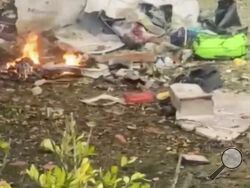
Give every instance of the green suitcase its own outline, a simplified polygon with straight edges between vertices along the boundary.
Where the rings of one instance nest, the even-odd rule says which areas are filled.
[[[192,45],[195,56],[205,59],[214,59],[214,60],[218,59],[222,60],[224,59],[245,58],[247,53],[247,37],[244,33],[240,33],[232,36],[224,35],[217,35],[199,34],[194,40]]]

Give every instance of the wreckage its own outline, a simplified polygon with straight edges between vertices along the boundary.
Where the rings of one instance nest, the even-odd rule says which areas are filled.
[[[103,98],[114,101],[110,104],[123,103],[134,104],[154,101],[153,92],[142,92],[167,84],[171,92],[172,105],[176,110],[176,123],[181,125],[183,129],[195,131],[199,134],[215,140],[231,140],[236,138],[250,126],[247,120],[241,117],[249,116],[249,112],[244,105],[239,102],[233,104],[221,103],[220,98],[231,98],[235,101],[244,100],[246,105],[248,104],[247,94],[234,95],[230,93],[221,93],[220,88],[224,85],[216,68],[207,68],[195,70],[188,75],[179,75],[172,79],[163,73],[185,65],[192,58],[210,60],[219,60],[244,59],[247,55],[247,27],[242,26],[235,3],[221,0],[216,11],[213,19],[205,18],[200,12],[199,5],[196,0],[184,0],[173,1],[169,0],[157,1],[146,0],[142,1],[105,1],[101,4],[94,1],[56,1],[49,3],[44,0],[34,2],[30,0],[16,0],[15,5],[9,6],[9,12],[2,13],[1,19],[5,19],[4,28],[11,22],[11,27],[16,29],[8,30],[8,36],[14,35],[19,43],[14,41],[14,49],[10,50],[8,60],[1,61],[0,78],[7,80],[35,81],[43,79],[52,80],[67,77],[81,77],[113,79],[135,84],[143,90],[140,94],[136,93],[124,94],[124,100],[104,94],[92,100],[82,100],[86,105]],[[230,105],[239,107],[239,111],[234,113],[228,108]],[[2,30],[2,38],[13,40],[6,35],[6,31]],[[184,6],[191,7],[188,11]],[[132,14],[125,14],[128,10]],[[174,85],[181,81],[180,85]],[[193,114],[196,110],[199,114]],[[67,11],[70,6],[71,11]],[[13,44],[13,42],[3,42]],[[179,88],[182,92],[178,93]]]

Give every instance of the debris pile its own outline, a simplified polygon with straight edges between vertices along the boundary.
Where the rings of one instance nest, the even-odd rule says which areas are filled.
[[[6,15],[12,20],[7,21],[14,29],[12,41],[7,41],[3,29],[0,36],[3,40],[3,50],[9,49],[8,60],[0,60],[0,79],[31,80],[41,85],[63,77],[85,77],[97,82],[108,83],[113,87],[108,87],[106,92],[99,96],[81,100],[85,105],[105,106],[119,104],[137,105],[147,103],[157,103],[166,116],[166,120],[174,118],[176,123],[186,130],[217,140],[231,140],[236,138],[250,127],[248,119],[242,117],[249,117],[249,83],[244,89],[245,93],[235,94],[236,89],[227,87],[233,82],[238,86],[250,78],[249,66],[247,60],[247,37],[248,27],[243,25],[237,11],[236,1],[220,0],[212,18],[201,11],[197,0],[170,0],[156,1],[150,0],[136,1],[104,0],[100,5],[99,0],[70,2],[65,0],[50,4],[43,0],[34,3],[29,0],[16,0],[15,5],[16,10],[8,14],[2,10],[0,20]],[[241,71],[242,77],[233,81],[227,78]],[[115,88],[119,88],[120,93],[109,95]],[[36,89],[33,93],[42,93]],[[26,35],[24,43],[22,37]],[[61,9],[57,10],[60,4]],[[42,83],[38,81],[44,79]],[[121,95],[117,97],[113,95]]]

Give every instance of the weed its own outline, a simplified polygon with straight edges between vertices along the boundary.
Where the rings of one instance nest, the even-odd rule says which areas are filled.
[[[56,155],[59,162],[57,166],[48,171],[44,173],[39,173],[38,169],[33,165],[27,171],[28,176],[34,181],[42,188],[149,188],[151,184],[148,184],[144,174],[137,172],[131,175],[120,175],[119,169],[129,164],[133,163],[136,159],[129,159],[125,156],[122,156],[120,166],[111,166],[106,172],[101,168],[95,169],[91,163],[90,156],[94,154],[94,147],[89,145],[91,135],[95,124],[90,122],[90,132],[87,137],[87,141],[85,143],[84,138],[87,136],[83,134],[79,136],[76,133],[76,123],[71,114],[71,117],[67,119],[65,123],[66,129],[63,134],[60,144],[56,144],[53,140],[49,139],[45,139],[41,144],[41,146],[44,150],[49,151]]]

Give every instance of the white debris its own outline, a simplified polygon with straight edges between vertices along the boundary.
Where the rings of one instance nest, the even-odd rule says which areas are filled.
[[[108,66],[104,64],[98,64],[98,67],[100,68],[84,68],[82,71],[82,75],[90,78],[96,79],[102,76],[106,76],[110,75],[110,72]]]
[[[200,9],[199,4],[197,0],[142,0],[142,2],[151,4],[155,6],[155,7],[159,7],[163,5],[169,5],[169,4],[173,6],[172,26],[176,28],[183,27],[194,27],[198,25],[198,19],[200,11]]]
[[[99,0],[90,0],[92,1],[88,1],[85,11],[89,13],[90,12],[99,11],[104,10],[107,15],[108,16],[114,18],[122,18],[131,19],[131,21],[138,18],[138,8],[137,10],[138,5],[141,0],[102,0],[101,4]],[[128,13],[129,11],[129,15]]]
[[[174,66],[173,60],[169,57],[158,57],[155,64],[156,68],[159,69],[169,68]]]
[[[107,34],[102,33],[97,35],[94,35],[90,33],[80,26],[75,24],[67,27],[61,28],[55,31],[55,35],[58,40],[58,45],[61,46],[65,45],[77,51],[80,51],[89,54],[104,54],[118,49],[124,46],[124,43],[122,43],[119,37],[115,35]]]
[[[209,116],[213,115],[213,106],[212,95],[204,92],[200,87],[199,85],[193,84],[186,84],[179,83],[171,85],[170,89],[171,101],[173,105],[176,109],[177,111],[176,115],[176,119],[185,119],[186,117],[193,116],[207,115]]]
[[[36,96],[36,95],[40,95],[42,92],[42,88],[41,88],[38,86],[35,87],[31,89],[32,93],[32,94]]]
[[[176,123],[185,130],[189,131],[193,131],[197,134],[208,138],[212,140],[230,141],[237,138],[240,134],[248,130],[250,126],[250,120],[247,118],[243,118],[250,116],[250,94],[246,93],[241,93],[237,94],[229,92],[222,92],[221,90],[217,90],[212,93],[212,98],[214,105],[214,114],[209,115],[207,114],[203,114],[189,115],[187,116],[182,113],[177,112],[176,119]],[[185,109],[185,113],[192,112],[196,111],[192,108],[195,108],[201,104],[191,103],[188,105],[180,107]],[[179,102],[176,103],[176,99],[172,97],[173,104],[179,109]],[[204,102],[204,107],[206,105]]]
[[[184,163],[189,162],[187,163],[197,164],[195,165],[209,164],[209,160],[204,156],[200,155],[188,154],[183,154],[182,157],[183,160],[182,160]]]
[[[76,18],[83,9],[86,3],[86,0],[76,0],[72,1],[64,0],[41,0],[37,1],[31,0],[15,0],[15,6],[17,7],[18,15],[18,19],[16,25],[19,33],[30,31],[41,31],[48,30],[55,27],[62,26],[75,22]]]
[[[111,96],[112,95],[103,94],[101,95],[100,95],[96,97],[88,99],[80,100],[82,102],[89,105],[96,106],[100,105],[101,106],[108,106],[116,104],[116,103],[125,104],[124,100],[120,98]],[[110,102],[101,103],[103,104],[97,103],[100,101],[108,101]]]

